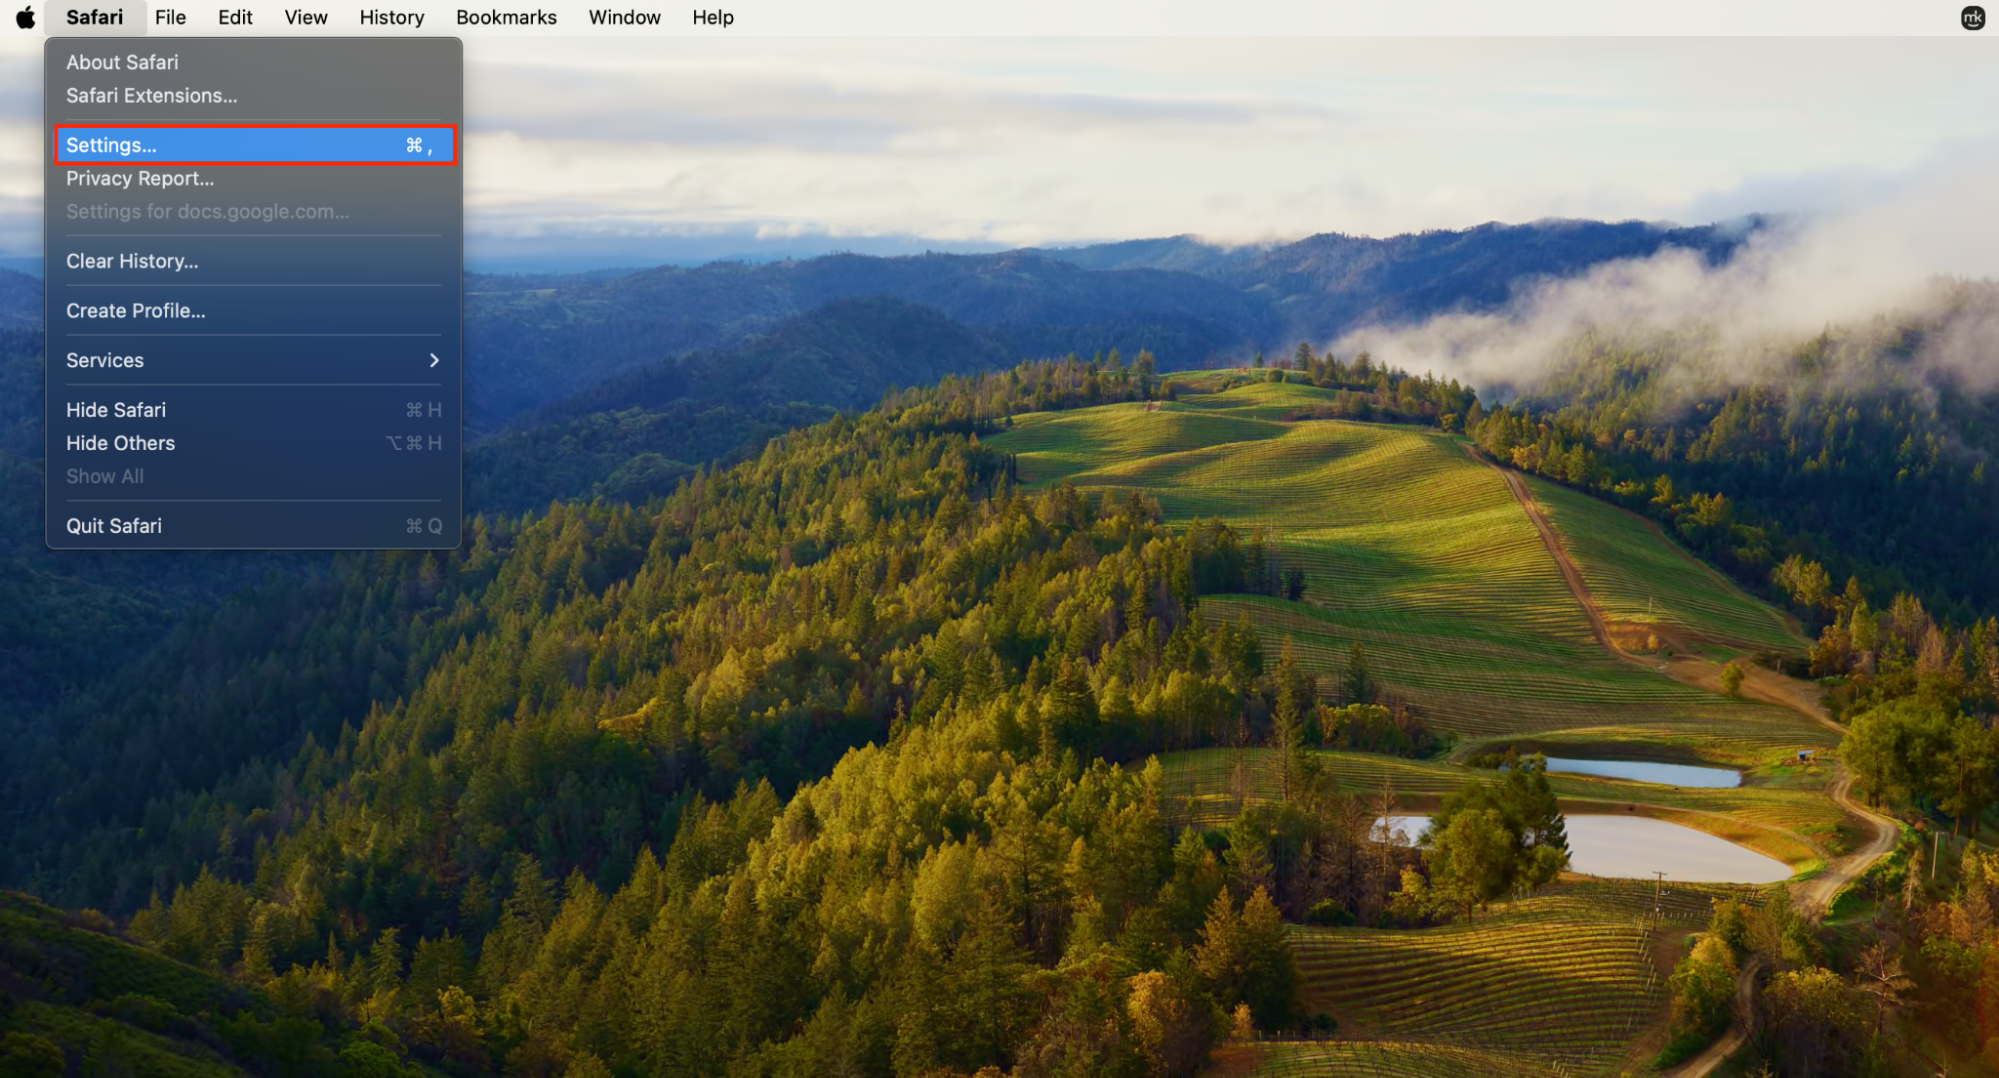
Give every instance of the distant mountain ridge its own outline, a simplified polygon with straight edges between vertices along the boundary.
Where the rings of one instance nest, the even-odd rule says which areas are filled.
[[[1189,274],[1147,269],[1099,271],[1029,253],[985,256],[935,255],[889,258],[845,254],[770,264],[715,263],[694,269],[665,266],[609,280],[559,278],[538,280],[543,287],[523,290],[512,278],[467,277],[468,421],[480,432],[490,431],[552,400],[566,398],[620,371],[697,350],[727,348],[835,300],[883,297],[924,305],[987,333],[1015,354],[1007,358],[1119,346],[1172,351],[1171,360],[1190,367],[1211,354],[1242,348],[1273,329],[1265,303],[1226,285]]]
[[[1099,270],[1151,268],[1196,274],[1252,294],[1265,292],[1277,309],[1291,308],[1286,327],[1319,343],[1364,324],[1410,322],[1458,308],[1488,308],[1502,305],[1525,282],[1576,275],[1601,262],[1650,256],[1670,246],[1699,252],[1712,263],[1724,262],[1747,236],[1771,221],[1759,216],[1714,225],[1683,227],[1647,223],[1554,219],[1519,225],[1489,223],[1462,230],[1437,230],[1380,238],[1324,233],[1286,244],[1226,247],[1184,236],[1039,251],[1044,256]]]
[[[1009,352],[1006,361],[1078,352],[1151,350],[1165,369],[1196,367],[1214,359],[1245,358],[1256,350],[1288,350],[1302,339],[1320,346],[1363,324],[1415,321],[1448,311],[1498,308],[1528,281],[1573,275],[1608,260],[1649,257],[1670,246],[1700,251],[1710,261],[1723,261],[1764,219],[1682,229],[1636,222],[1549,221],[1372,239],[1329,233],[1264,248],[1225,248],[1185,236],[1061,249],[1028,249],[985,255],[870,256],[847,254],[757,265],[728,262],[690,268],[666,266],[608,279],[600,275],[468,276],[468,357],[484,377],[468,388],[469,419],[476,431],[489,432],[619,371],[697,350],[726,348],[839,298],[889,297],[935,309],[991,338]]]

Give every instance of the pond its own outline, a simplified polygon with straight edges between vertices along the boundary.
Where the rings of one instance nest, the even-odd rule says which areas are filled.
[[[1551,756],[1547,761],[1549,772],[1591,775],[1682,787],[1711,788],[1732,788],[1741,785],[1740,773],[1730,769],[1636,760],[1577,759]]]
[[[1782,862],[1708,833],[1650,817],[1602,814],[1565,816],[1572,871],[1606,877],[1652,879],[1654,871],[1664,871],[1668,881],[1755,884],[1777,882],[1791,878],[1792,870]],[[1428,824],[1428,816],[1392,816],[1390,821],[1414,843]]]

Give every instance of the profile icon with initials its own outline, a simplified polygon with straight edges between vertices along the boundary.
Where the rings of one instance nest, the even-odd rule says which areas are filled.
[[[1964,7],[1961,13],[1961,23],[1964,29],[1974,31],[1980,30],[1984,27],[1986,20],[1985,10],[1982,6],[1973,5]]]
[[[31,5],[18,12],[16,18],[17,26],[21,29],[27,30],[35,28],[36,18]]]

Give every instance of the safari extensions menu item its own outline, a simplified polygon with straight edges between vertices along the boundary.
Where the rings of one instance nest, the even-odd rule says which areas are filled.
[[[45,47],[47,541],[51,548],[456,548],[462,515],[463,50],[458,39],[171,39],[55,37]]]

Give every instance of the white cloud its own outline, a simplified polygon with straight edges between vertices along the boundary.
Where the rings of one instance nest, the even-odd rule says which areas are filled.
[[[1999,278],[1999,214],[1985,208],[1985,198],[1999,186],[1999,149],[1949,155],[1891,184],[1870,184],[1867,195],[1752,237],[1725,265],[1712,267],[1691,251],[1669,250],[1651,258],[1598,265],[1584,275],[1531,287],[1503,312],[1445,315],[1414,326],[1376,326],[1354,331],[1335,346],[1341,352],[1367,349],[1393,365],[1467,377],[1479,385],[1530,385],[1560,360],[1567,345],[1585,331],[1624,339],[1701,365],[1708,373],[1745,378],[1767,373],[1766,363],[1827,328],[1863,327],[1877,317],[1923,316],[1938,326],[1925,345],[1925,358],[1986,382],[1999,377],[1999,318],[1986,291],[1969,304],[1952,280]]]

